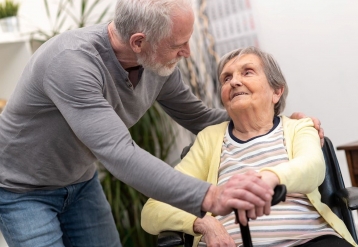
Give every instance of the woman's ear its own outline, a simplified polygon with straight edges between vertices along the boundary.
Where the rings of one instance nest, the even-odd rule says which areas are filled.
[[[272,100],[273,98],[273,103],[276,104],[280,99],[284,91],[284,88],[283,87],[275,90],[274,91],[273,97]]]
[[[136,33],[130,36],[129,43],[132,49],[135,53],[140,53],[142,50],[146,37],[146,35],[142,33]]]

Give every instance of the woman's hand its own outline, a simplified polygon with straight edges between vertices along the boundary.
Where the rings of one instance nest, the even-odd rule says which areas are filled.
[[[271,201],[270,201],[266,203],[264,207],[256,207],[252,209],[248,210],[246,214],[248,218],[252,219],[256,219],[256,218],[264,215],[268,215],[270,214],[271,206]],[[263,181],[272,189],[273,189],[280,183],[279,179],[275,173],[268,171],[263,171],[258,173],[258,175],[261,179]],[[240,221],[245,216],[244,212],[238,212],[239,214]]]
[[[203,235],[202,240],[202,241],[206,243],[208,247],[236,247],[236,245],[234,241],[220,222],[214,217],[207,215],[202,218],[198,218],[195,220],[193,228],[194,232],[199,233]]]
[[[273,189],[278,185],[280,184],[280,181],[277,175],[274,173],[270,171],[262,171],[258,173],[261,175],[261,179],[269,186]],[[266,204],[264,209],[266,216],[267,215],[270,213],[271,206],[271,201],[270,204]],[[269,212],[269,213],[267,213],[265,212]]]

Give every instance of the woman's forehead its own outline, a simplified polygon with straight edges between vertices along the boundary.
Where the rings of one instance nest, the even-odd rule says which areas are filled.
[[[250,53],[246,53],[248,54],[240,54],[234,57],[227,61],[228,62],[224,65],[223,70],[224,70],[230,66],[235,66],[242,67],[248,64],[250,64],[262,66],[262,60],[258,55]]]

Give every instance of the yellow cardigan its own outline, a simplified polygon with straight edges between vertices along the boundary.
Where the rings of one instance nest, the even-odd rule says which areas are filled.
[[[330,224],[333,229],[354,246],[358,246],[354,241],[351,235],[343,222],[332,212],[328,206],[321,202],[321,196],[318,190],[318,186],[323,182],[325,174],[325,164],[317,132],[313,127],[311,119],[294,120],[281,116],[283,123],[284,135],[289,161],[280,164],[274,167],[261,169],[274,172],[280,178],[280,183],[286,185],[288,193],[294,192],[306,194],[310,201],[324,219]],[[219,166],[222,143],[228,123],[228,122],[208,127],[199,133],[194,143],[189,152],[179,164],[174,168],[186,174],[211,183],[217,184]],[[181,231],[195,236],[194,242],[193,246],[197,246],[202,235],[193,232],[193,226],[196,216],[166,204],[153,199],[149,199],[142,210],[141,223],[144,230],[151,234],[156,235],[160,232],[168,230]]]

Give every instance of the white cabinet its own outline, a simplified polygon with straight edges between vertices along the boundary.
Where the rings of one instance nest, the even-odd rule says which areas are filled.
[[[16,85],[17,81],[19,78],[32,53],[29,38],[22,35],[18,33],[0,33],[0,98],[3,99],[8,100]]]

